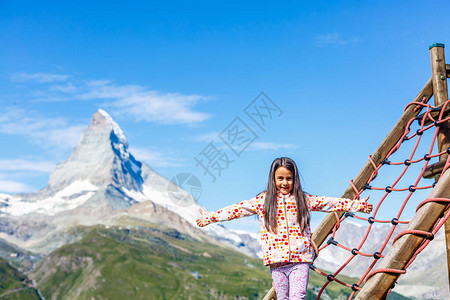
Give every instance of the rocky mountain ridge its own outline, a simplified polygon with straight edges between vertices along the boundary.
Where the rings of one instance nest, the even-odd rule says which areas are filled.
[[[0,238],[27,250],[45,254],[77,238],[68,233],[71,228],[81,225],[88,226],[99,224],[110,225],[119,224],[124,217],[132,217],[173,227],[198,239],[210,239],[211,236],[219,238],[224,244],[252,256],[259,250],[252,247],[245,247],[246,242],[237,234],[221,225],[215,224],[204,230],[198,228],[195,223],[200,206],[192,195],[157,173],[147,164],[137,161],[130,152],[127,140],[119,126],[104,110],[99,109],[93,116],[89,127],[84,130],[76,147],[68,159],[58,165],[51,173],[48,185],[41,190],[33,193],[13,195],[0,194]],[[170,189],[172,195],[167,195]]]

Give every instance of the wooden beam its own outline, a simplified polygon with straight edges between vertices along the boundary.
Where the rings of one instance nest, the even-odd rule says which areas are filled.
[[[430,179],[435,177],[436,176],[440,175],[443,170],[444,167],[446,162],[445,160],[442,160],[434,164],[430,165],[427,166],[424,172],[423,177],[424,178]]]
[[[446,74],[447,78],[450,78],[450,64],[446,64]]]
[[[387,268],[392,269],[402,270],[406,265],[422,242],[425,238],[420,236],[411,234],[407,234],[399,238],[385,257],[377,264],[377,269]],[[386,295],[389,289],[393,286],[399,275],[400,274],[381,273],[377,273],[367,280],[361,291],[357,295],[357,300],[368,299],[383,299]],[[438,218],[440,218],[448,203],[429,202],[422,206],[417,212],[409,224],[408,230],[420,230],[429,232],[432,229]],[[446,171],[441,177],[439,181],[429,195],[428,198],[450,198],[450,171]]]
[[[415,117],[420,113],[421,109],[415,110],[415,106],[409,106],[404,112],[393,128],[388,134],[372,156],[373,161],[378,165],[383,160],[399,140],[403,134],[409,120]],[[336,219],[334,214],[327,214],[313,234],[313,239],[318,248],[330,233],[336,223]],[[369,160],[355,178],[354,183],[357,188],[361,189],[369,179],[374,169]],[[413,102],[418,102],[427,103],[433,94],[431,77],[414,99]],[[263,299],[264,300],[277,299],[275,291],[272,287]],[[345,198],[353,198],[355,194],[351,186],[349,186],[342,196]],[[341,212],[337,212],[338,216],[340,217],[345,213]]]
[[[268,292],[263,299],[264,300],[271,300],[275,299],[275,300],[277,299],[276,294],[276,293],[273,287],[268,291]]]
[[[448,100],[447,75],[445,60],[444,45],[439,43],[439,46],[430,48],[433,88],[435,92],[434,98],[435,106],[442,105]],[[437,138],[439,151],[441,152],[450,147],[450,120],[440,125],[439,133]],[[449,252],[450,244],[450,219],[445,224],[446,242],[447,254],[448,280],[450,285],[450,250]],[[448,154],[445,153],[439,157],[440,162],[445,164]],[[439,175],[437,175],[436,180],[439,180]]]

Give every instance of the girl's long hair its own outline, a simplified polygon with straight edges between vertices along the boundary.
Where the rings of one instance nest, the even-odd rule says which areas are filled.
[[[294,161],[287,157],[282,157],[280,158],[276,158],[272,163],[269,175],[266,195],[264,205],[264,212],[265,226],[267,230],[276,233],[277,231],[277,215],[278,211],[277,206],[277,189],[275,179],[275,172],[280,167],[284,167],[293,173],[293,188],[291,192],[295,197],[297,206],[297,218],[301,231],[305,230],[310,223],[310,217],[306,202],[306,197],[303,191],[300,183],[298,169]]]

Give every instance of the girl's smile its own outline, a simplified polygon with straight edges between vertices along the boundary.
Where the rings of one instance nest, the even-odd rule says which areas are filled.
[[[293,187],[293,173],[286,168],[281,166],[275,172],[275,181],[277,190],[281,192],[284,196],[288,194],[292,191]]]

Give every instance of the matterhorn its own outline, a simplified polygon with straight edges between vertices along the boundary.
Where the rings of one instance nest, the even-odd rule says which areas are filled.
[[[100,109],[93,114],[90,126],[84,130],[76,147],[68,159],[58,165],[51,173],[47,186],[36,192],[14,195],[0,194],[0,238],[9,244],[26,250],[45,255],[57,248],[80,238],[74,232],[73,228],[101,224],[108,226],[125,225],[131,219],[137,219],[174,228],[197,239],[211,239],[250,255],[255,256],[259,249],[254,240],[249,235],[231,231],[218,224],[200,230],[195,224],[200,206],[192,195],[157,173],[147,164],[137,161],[130,152],[127,140],[122,130],[106,111]]]

